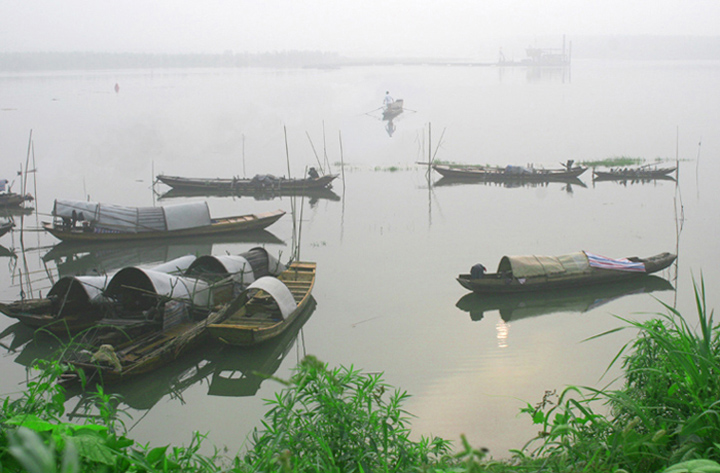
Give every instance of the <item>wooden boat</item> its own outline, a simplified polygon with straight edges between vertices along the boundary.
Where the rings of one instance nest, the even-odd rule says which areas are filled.
[[[667,279],[652,275],[646,277],[611,283],[575,288],[568,288],[538,292],[487,294],[467,293],[456,302],[456,308],[468,313],[473,321],[482,320],[486,312],[498,311],[503,321],[508,322],[528,318],[563,312],[568,313],[583,313],[628,295],[643,294],[659,291],[675,290],[672,285]]]
[[[583,251],[561,256],[503,256],[496,273],[484,274],[461,274],[456,278],[462,286],[478,294],[496,294],[554,290],[564,288],[570,288],[622,281],[642,277],[666,268],[672,264],[676,256],[667,252],[646,258],[633,257],[620,259],[611,259]]]
[[[404,99],[399,99],[385,106],[383,110],[383,120],[391,120],[401,114],[403,111]]]
[[[106,326],[120,325],[127,332],[129,327],[155,326],[155,319],[164,317],[165,302],[172,299],[189,303],[194,311],[202,311],[202,307],[210,304],[209,293],[213,301],[222,300],[229,301],[238,288],[242,289],[256,279],[268,275],[276,275],[286,268],[263,248],[257,247],[238,255],[200,256],[186,255],[147,269],[133,266],[126,267],[115,273],[102,276],[63,276],[55,283],[45,297],[21,300],[11,303],[0,303],[0,312],[33,328],[42,327],[54,333],[62,334],[75,333],[101,323]]]
[[[444,177],[460,179],[495,182],[518,181],[560,181],[577,178],[586,171],[587,168],[582,166],[572,166],[568,168],[560,169],[539,169],[530,167],[512,166],[501,167],[477,165],[455,165],[433,164],[432,168]]]
[[[226,234],[265,228],[275,222],[285,214],[284,210],[220,218],[211,218],[207,202],[195,202],[155,207],[134,208],[80,201],[66,201],[56,200],[53,211],[53,223],[43,222],[43,228],[57,238],[64,241],[119,241]]]
[[[236,195],[248,195],[267,194],[273,192],[300,192],[315,189],[322,189],[329,188],[333,180],[337,178],[339,174],[327,174],[322,176],[293,179],[287,179],[283,177],[277,177],[270,175],[257,175],[251,179],[231,178],[187,178],[174,176],[158,175],[157,180],[171,187],[175,190],[187,192],[223,192]]]
[[[82,370],[88,380],[103,383],[112,383],[129,379],[141,374],[150,372],[171,362],[200,345],[208,339],[207,325],[221,316],[222,312],[214,311],[205,318],[199,320],[189,318],[163,329],[147,331],[144,335],[131,337],[124,343],[104,343],[99,346],[91,345],[91,348],[76,349],[62,360],[78,370]],[[69,372],[63,375],[62,382],[70,383],[78,380],[78,373]]]
[[[674,178],[668,175],[678,169],[675,167],[657,168],[659,167],[638,167],[636,168],[623,168],[611,169],[607,171],[603,171],[593,170],[593,175],[595,180],[648,180],[659,179],[674,180]]]
[[[22,195],[11,192],[0,193],[0,208],[6,208],[21,207],[25,202],[29,202],[34,200],[33,196],[29,194]]]
[[[7,316],[18,320],[27,326],[34,328],[44,327],[55,333],[73,333],[87,328],[95,324],[102,316],[102,291],[106,285],[109,278],[105,276],[81,276],[77,277],[63,277],[56,282],[45,297],[21,300],[10,303],[0,303],[0,311]]]
[[[0,237],[4,235],[10,231],[14,226],[14,222],[13,222],[9,220],[8,221],[0,224]]]
[[[227,256],[210,256],[197,258],[185,273],[187,277],[204,275],[203,279],[196,279],[194,287],[186,287],[188,297],[179,297],[174,293],[160,298],[154,292],[155,287],[149,285],[151,274],[140,275],[136,268],[132,268],[121,278],[124,270],[113,277],[106,290],[107,295],[122,305],[122,309],[103,319],[85,333],[75,350],[69,351],[64,361],[85,372],[87,377],[103,382],[114,382],[152,371],[173,361],[183,354],[198,346],[208,339],[207,326],[224,318],[226,309],[235,298],[236,288],[246,286],[245,282],[254,280],[255,276],[259,276],[256,282],[273,276],[260,276],[268,274],[284,274],[280,270],[286,268],[275,260],[266,259],[264,265],[247,267],[242,267],[228,276],[223,272],[230,264],[238,265],[238,261],[228,263]],[[77,378],[77,373],[68,373],[64,380],[69,382]],[[174,281],[171,288],[185,290],[180,283]]]
[[[276,278],[272,277],[265,277],[257,280],[225,310],[222,317],[208,324],[208,332],[215,338],[230,345],[248,346],[257,344],[277,336],[285,330],[301,314],[308,304],[315,279],[316,263],[296,262]]]

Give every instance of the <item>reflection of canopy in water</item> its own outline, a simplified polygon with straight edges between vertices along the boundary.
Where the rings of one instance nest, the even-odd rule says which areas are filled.
[[[292,323],[285,331],[278,336],[252,348],[244,347],[224,346],[220,351],[213,353],[212,364],[214,370],[208,393],[214,396],[252,396],[256,394],[262,382],[277,371],[292,347],[300,330],[313,313],[316,307],[316,300],[311,296],[305,310]]]
[[[113,276],[107,287],[106,295],[110,298],[120,301],[124,307],[134,310],[147,310],[157,305],[160,300],[175,299],[186,301],[198,307],[209,307],[212,302],[210,285],[206,282],[199,279],[172,275],[148,269],[129,267],[121,270]]]
[[[107,231],[127,233],[137,233],[155,231],[170,231],[211,225],[210,211],[206,202],[194,202],[170,205],[162,207],[128,207],[111,204],[102,204],[94,202],[59,200],[55,200],[53,216],[69,219],[76,219],[90,223],[98,231]]]

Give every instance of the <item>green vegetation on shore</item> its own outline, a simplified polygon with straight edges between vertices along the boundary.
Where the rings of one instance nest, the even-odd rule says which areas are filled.
[[[290,380],[277,380],[285,387],[271,399],[261,427],[253,433],[248,451],[230,459],[216,451],[210,457],[199,453],[204,437],[195,432],[188,447],[141,445],[127,436],[117,398],[99,389],[92,395],[98,414],[81,424],[63,422],[65,390],[55,382],[66,368],[55,362],[42,362],[35,366],[36,375],[18,399],[5,398],[0,411],[0,472],[61,473],[94,472],[239,472],[264,471],[293,472],[409,472],[615,472],[720,473],[720,328],[705,305],[705,286],[701,283],[695,290],[698,319],[696,330],[671,306],[664,305],[665,313],[645,323],[621,318],[625,326],[607,333],[628,329],[637,330],[637,336],[622,349],[610,364],[620,363],[625,373],[623,386],[617,390],[569,387],[557,395],[549,391],[538,405],[522,409],[541,429],[539,434],[507,461],[492,461],[484,449],[472,446],[464,438],[454,452],[449,442],[439,438],[410,440],[409,415],[401,406],[409,395],[386,384],[378,374],[365,374],[353,368],[331,368],[310,356],[301,362]]]
[[[620,156],[618,157],[613,157],[600,160],[581,161],[579,164],[590,168],[599,167],[621,167],[642,165],[646,163],[646,159],[639,157]],[[666,159],[656,158],[653,163],[658,163],[669,160]]]

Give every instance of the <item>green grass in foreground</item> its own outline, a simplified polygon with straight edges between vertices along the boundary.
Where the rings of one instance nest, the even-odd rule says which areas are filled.
[[[637,330],[637,336],[620,351],[610,364],[621,363],[625,374],[621,390],[569,387],[557,395],[548,392],[540,403],[522,409],[542,431],[508,460],[492,461],[485,450],[470,445],[464,437],[454,453],[449,442],[439,438],[410,440],[409,415],[401,406],[409,395],[386,384],[378,374],[366,374],[352,368],[331,368],[310,356],[302,361],[289,381],[277,380],[285,387],[272,398],[260,429],[255,430],[247,451],[229,459],[216,452],[208,456],[198,453],[205,437],[195,432],[188,447],[141,445],[127,437],[117,399],[99,389],[92,395],[98,414],[81,424],[63,422],[65,393],[55,382],[65,368],[57,363],[41,363],[35,368],[38,373],[18,399],[5,398],[0,413],[0,471],[40,473],[115,472],[243,472],[266,471],[289,472],[500,472],[619,472],[720,473],[720,361],[720,329],[705,305],[705,289],[702,283],[695,291],[698,316],[697,331],[671,306],[664,305],[666,313],[642,323],[621,318],[625,325],[608,333],[626,329]],[[601,405],[608,414],[598,414],[597,407]]]

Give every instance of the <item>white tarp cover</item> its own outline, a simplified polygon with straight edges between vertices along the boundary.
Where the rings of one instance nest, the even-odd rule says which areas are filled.
[[[195,202],[163,206],[167,228],[170,231],[211,225],[211,218],[207,202],[203,201],[199,202]]]
[[[131,294],[133,290],[127,288],[138,288],[137,296],[145,295],[148,290],[158,295],[191,302],[196,306],[208,308],[211,304],[211,294],[210,285],[202,280],[172,275],[148,269],[130,267],[123,269],[113,276],[108,285],[107,295],[112,296],[124,291]]]
[[[160,264],[148,268],[156,271],[171,274],[180,274],[184,273],[187,269],[197,258],[195,255],[190,255],[188,254]]]
[[[221,255],[217,256],[210,256],[214,258],[226,269],[227,273],[232,275],[234,281],[239,284],[246,286],[255,281],[252,267],[249,261],[244,257],[240,255]]]
[[[255,281],[256,276],[261,277],[269,274],[270,275],[276,276],[283,272],[287,267],[271,255],[263,247],[257,247],[238,255],[205,255],[198,257],[188,269],[187,274],[194,275],[192,271],[201,268],[207,271],[218,271],[221,267],[224,275],[232,275],[234,281],[239,284],[245,287]]]
[[[289,288],[277,278],[270,276],[266,276],[261,278],[260,278],[248,287],[248,291],[258,290],[262,290],[271,295],[277,303],[283,317],[285,319],[298,307],[293,296]]]
[[[538,256],[534,255],[522,256],[503,256],[498,267],[498,273],[511,270],[514,277],[518,278],[537,277],[543,276],[551,278],[557,276],[565,275],[582,274],[588,272],[590,268],[587,257],[584,252],[577,252],[560,256]]]
[[[63,298],[71,288],[74,282],[87,296],[87,301],[91,303],[98,303],[104,300],[103,292],[111,276],[65,276],[57,281],[52,287],[48,293],[48,297],[53,296],[57,296]]]
[[[187,229],[211,225],[211,220],[208,206],[206,202],[195,202],[171,205],[163,207],[128,207],[111,204],[102,204],[93,202],[62,200],[55,200],[53,212],[54,216],[67,219],[77,218],[79,222],[86,221],[97,231],[108,231],[124,233],[133,233]]]

